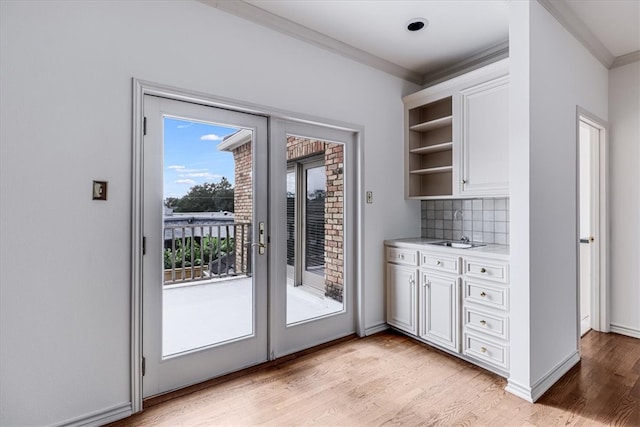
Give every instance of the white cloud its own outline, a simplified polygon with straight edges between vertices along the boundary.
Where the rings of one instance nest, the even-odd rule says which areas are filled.
[[[177,128],[180,129],[187,128],[193,125],[194,123],[192,122],[190,122],[185,124],[179,125],[177,125]]]
[[[171,165],[166,168],[171,169],[178,171],[181,171],[185,169],[185,166],[183,165]]]
[[[179,179],[174,182],[177,184],[190,185],[192,186],[196,184],[196,183],[194,180],[190,179]]]
[[[182,177],[189,178],[201,178],[209,180],[219,179],[223,177],[222,176],[218,174],[214,174],[209,172],[195,172],[191,173],[188,173],[179,175]]]
[[[208,141],[219,141],[223,140],[223,137],[213,134],[206,134],[208,135],[204,135],[199,139],[203,140]]]

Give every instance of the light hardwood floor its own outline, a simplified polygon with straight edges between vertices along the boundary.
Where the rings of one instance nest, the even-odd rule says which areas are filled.
[[[145,402],[145,411],[111,426],[175,426],[272,425],[375,426],[379,425],[506,426],[615,425],[640,426],[640,340],[619,335],[598,333],[591,331],[582,340],[582,361],[555,385],[535,404],[528,403],[504,391],[505,379],[394,332],[387,332],[361,339],[349,339],[241,373],[237,373],[188,390],[188,394],[178,397],[171,395]]]

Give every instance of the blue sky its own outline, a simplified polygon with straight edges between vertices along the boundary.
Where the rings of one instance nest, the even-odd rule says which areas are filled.
[[[222,141],[224,137],[238,131],[234,128],[165,117],[164,125],[164,197],[180,197],[187,193],[192,186],[206,182],[219,182],[223,175],[234,186],[234,162],[232,153],[218,151],[217,147]]]

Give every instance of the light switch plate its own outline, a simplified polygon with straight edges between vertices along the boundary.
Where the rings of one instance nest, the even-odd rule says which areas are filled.
[[[93,184],[93,200],[107,200],[107,181],[95,181],[94,179]]]
[[[368,204],[372,204],[373,202],[373,192],[371,191],[366,191],[366,203]]]

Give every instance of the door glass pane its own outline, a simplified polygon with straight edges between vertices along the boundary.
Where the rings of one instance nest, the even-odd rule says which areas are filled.
[[[343,239],[344,233],[344,188],[343,181],[344,155],[343,144],[298,137],[290,135],[287,139],[287,279],[287,325],[322,317],[343,311],[344,291],[343,287],[344,257]]]
[[[252,132],[231,127],[164,117],[164,157],[163,273],[162,294],[163,307],[162,342],[162,356],[165,358],[251,336],[253,332],[254,291],[251,273],[252,187]]]

